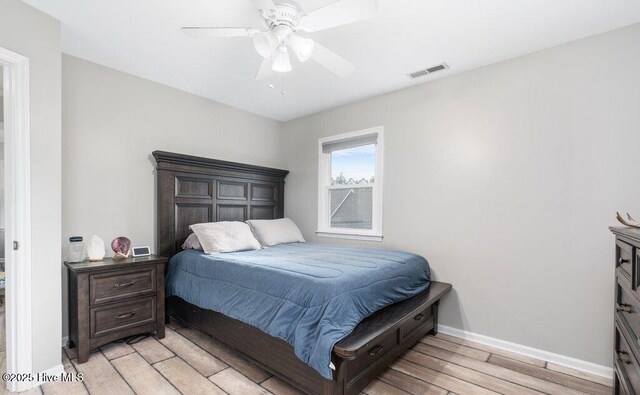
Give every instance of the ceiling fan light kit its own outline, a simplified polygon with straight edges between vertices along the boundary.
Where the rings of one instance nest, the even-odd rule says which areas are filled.
[[[190,37],[213,38],[242,37],[251,37],[256,51],[264,58],[255,79],[259,80],[270,79],[272,71],[283,73],[290,72],[292,68],[289,51],[293,52],[298,60],[302,62],[312,59],[341,78],[348,78],[355,70],[355,65],[309,38],[298,36],[298,30],[310,33],[371,18],[377,14],[377,0],[338,0],[316,10],[306,11],[295,2],[290,0],[251,0],[259,12],[258,14],[265,30],[249,27],[185,27],[181,30]]]
[[[292,67],[288,51],[284,44],[281,44],[278,48],[273,60],[272,69],[274,71],[282,73],[288,72],[292,70]]]

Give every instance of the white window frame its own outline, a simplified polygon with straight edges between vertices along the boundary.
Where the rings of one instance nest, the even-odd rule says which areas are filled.
[[[323,138],[319,139],[318,186],[318,225],[316,233],[318,236],[371,241],[382,241],[383,237],[383,163],[384,141],[384,126],[372,128]],[[371,184],[363,184],[343,186],[339,185],[331,186],[331,153],[323,153],[323,145],[335,141],[353,139],[370,134],[377,134],[377,143],[375,153],[375,182]],[[372,216],[372,229],[331,228],[330,223],[330,189],[350,188],[373,187]]]

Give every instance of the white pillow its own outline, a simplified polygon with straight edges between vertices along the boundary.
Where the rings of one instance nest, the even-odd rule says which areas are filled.
[[[191,225],[190,228],[196,235],[203,249],[206,254],[232,252],[250,250],[257,250],[261,248],[260,243],[257,241],[248,225],[242,222],[216,222],[214,223],[204,223]]]
[[[198,250],[202,250],[202,247],[195,233],[191,233],[185,241],[181,246],[183,250],[193,249]]]
[[[271,220],[250,220],[246,221],[250,226],[255,236],[263,247],[268,247],[286,243],[305,242],[305,241],[299,229],[291,219],[287,218]]]

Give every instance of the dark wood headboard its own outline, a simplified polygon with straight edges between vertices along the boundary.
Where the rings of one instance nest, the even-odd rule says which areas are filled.
[[[269,219],[282,218],[284,214],[284,181],[289,171],[159,151],[153,151],[157,172],[157,194],[156,198],[157,222],[156,254],[171,257],[181,250],[181,245],[190,233],[189,226],[196,223],[223,221],[244,221],[248,219]]]

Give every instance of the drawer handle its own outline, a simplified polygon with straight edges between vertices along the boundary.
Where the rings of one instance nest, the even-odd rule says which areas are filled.
[[[625,259],[621,257],[620,259],[619,257],[619,265],[624,265],[622,264],[627,263],[630,261],[627,259]]]
[[[616,354],[617,356],[617,360],[622,363],[625,364],[631,364],[631,361],[627,352],[622,351],[618,351]]]
[[[424,315],[423,314],[419,314],[415,316],[414,319],[415,321],[419,321],[423,319],[424,317]]]
[[[127,313],[118,315],[115,315],[115,319],[123,319],[131,317],[135,315],[137,313],[133,312],[131,312]]]
[[[633,313],[633,309],[631,305],[627,304],[616,304],[616,309],[618,312]]]
[[[131,286],[137,283],[135,282],[137,281],[131,281],[133,282],[118,284],[114,284],[113,287],[116,288],[122,288]]]
[[[377,345],[375,346],[369,350],[369,355],[374,356],[384,349],[385,348],[381,345]]]

